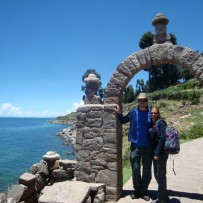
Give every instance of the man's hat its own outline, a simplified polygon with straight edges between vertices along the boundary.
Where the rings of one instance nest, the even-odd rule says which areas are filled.
[[[141,93],[139,94],[137,99],[148,99],[146,93]]]

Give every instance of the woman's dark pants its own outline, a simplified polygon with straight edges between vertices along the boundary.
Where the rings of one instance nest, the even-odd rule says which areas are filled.
[[[166,176],[167,170],[166,163],[167,165],[168,154],[162,154],[159,159],[160,160],[153,160],[154,170],[154,175],[156,180],[158,184],[158,199],[164,200],[168,198],[167,189],[167,180]]]

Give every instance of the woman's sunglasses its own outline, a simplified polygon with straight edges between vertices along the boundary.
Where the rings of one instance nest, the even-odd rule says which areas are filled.
[[[152,112],[149,114],[155,115],[159,113],[156,112]]]

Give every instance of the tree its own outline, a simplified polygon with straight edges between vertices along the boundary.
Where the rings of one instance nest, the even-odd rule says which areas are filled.
[[[131,84],[128,86],[127,87],[124,92],[123,99],[123,103],[129,103],[133,102],[135,98],[134,91],[132,84]]]
[[[176,67],[178,66],[171,64],[164,64],[160,65],[154,65],[144,70],[149,72],[149,77],[148,88],[147,86],[148,91],[153,92],[153,91],[163,89],[175,84],[179,81],[181,77],[179,68]],[[153,44],[153,40],[155,35],[150,32],[146,32],[141,38],[139,44],[140,48],[144,49],[152,45]],[[177,42],[176,37],[172,34],[170,32],[171,41],[174,45],[178,43]]]
[[[148,32],[144,34],[141,38],[139,43],[139,47],[142,49],[144,49],[148,47],[153,45],[153,42],[154,34],[150,33],[152,32]]]
[[[146,85],[143,79],[140,80],[139,78],[136,82],[135,88],[136,86],[135,93],[135,98],[140,94],[138,93],[145,92],[150,92],[149,89],[149,81],[146,81]]]

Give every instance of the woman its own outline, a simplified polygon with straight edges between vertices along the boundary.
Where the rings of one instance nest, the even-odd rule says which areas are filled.
[[[153,145],[153,149],[154,155],[153,159],[154,171],[154,175],[156,180],[158,184],[158,194],[157,199],[152,201],[152,203],[166,203],[169,199],[167,192],[167,188],[166,171],[166,165],[168,157],[168,154],[163,153],[164,144],[166,137],[166,132],[165,134],[166,128],[166,122],[162,119],[161,118],[158,107],[152,107],[150,114],[152,119],[152,126],[150,129],[150,135],[152,139]]]

